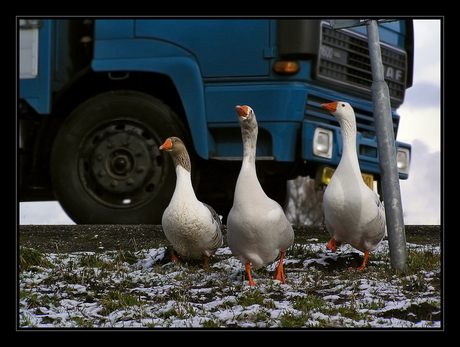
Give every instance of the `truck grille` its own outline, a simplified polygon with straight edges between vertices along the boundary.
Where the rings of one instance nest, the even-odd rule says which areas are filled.
[[[367,41],[367,37],[358,34],[349,30],[333,30],[327,22],[322,22],[320,50],[317,62],[316,71],[316,77],[320,80],[326,80],[330,83],[335,83],[341,85],[345,85],[350,88],[371,93],[372,75]],[[404,98],[407,66],[407,58],[405,52],[382,43],[381,46],[382,60],[384,67],[385,80],[389,88],[390,96],[392,103],[401,104]]]

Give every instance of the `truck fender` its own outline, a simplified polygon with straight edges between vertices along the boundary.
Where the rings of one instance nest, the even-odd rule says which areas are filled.
[[[92,69],[97,72],[110,71],[140,71],[160,73],[169,76],[174,84],[182,101],[196,153],[204,159],[209,159],[208,136],[206,122],[204,91],[200,69],[195,59],[186,51],[168,43],[148,40],[109,40],[107,41],[96,41],[95,58],[92,62]],[[162,52],[164,56],[154,57],[145,57],[145,52]],[[119,53],[121,46],[124,51],[132,55],[124,55],[116,54],[112,57],[113,52]],[[139,57],[131,57],[138,52]],[[165,56],[165,51],[170,53]]]

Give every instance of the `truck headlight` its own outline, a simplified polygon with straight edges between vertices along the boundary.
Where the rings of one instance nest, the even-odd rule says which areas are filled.
[[[333,135],[333,131],[322,128],[317,127],[315,130],[313,140],[313,154],[317,156],[330,159],[332,157]]]
[[[397,165],[399,173],[405,174],[409,174],[410,164],[410,152],[409,148],[399,147],[397,153]]]

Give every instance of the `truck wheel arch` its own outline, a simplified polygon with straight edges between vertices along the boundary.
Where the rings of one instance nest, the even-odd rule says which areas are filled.
[[[209,154],[207,130],[204,91],[200,70],[195,60],[190,57],[166,57],[162,58],[117,59],[103,60],[94,60],[92,64],[93,70],[97,72],[109,71],[127,71],[150,72],[162,74],[168,76],[174,85],[180,97],[193,142],[196,153],[204,159],[208,159]]]

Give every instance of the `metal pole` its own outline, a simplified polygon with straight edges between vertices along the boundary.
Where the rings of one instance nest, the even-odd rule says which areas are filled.
[[[397,168],[397,160],[391,110],[389,91],[388,87],[384,79],[384,71],[382,63],[378,29],[378,24],[376,20],[369,20],[366,25],[368,37],[368,42],[373,81],[371,89],[374,116],[378,147],[381,179],[385,209],[391,264],[392,268],[403,272],[407,270],[407,265],[406,261],[407,255],[405,233],[399,181],[399,176]]]

